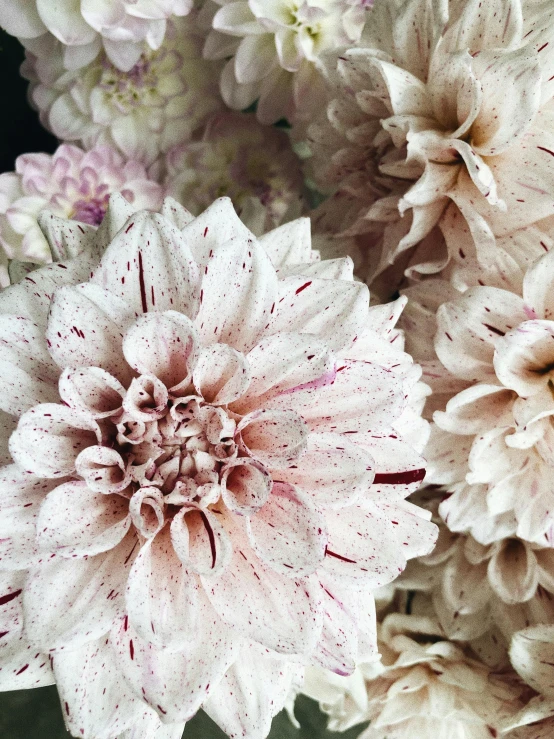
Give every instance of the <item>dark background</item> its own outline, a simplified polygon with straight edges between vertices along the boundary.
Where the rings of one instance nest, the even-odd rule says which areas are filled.
[[[27,82],[19,75],[19,67],[24,58],[24,50],[17,40],[7,35],[0,28],[0,87],[2,98],[0,105],[0,172],[13,171],[18,154],[35,152],[53,153],[58,143],[55,138],[42,128],[36,112],[30,106],[27,99]],[[0,693],[0,739],[63,739],[71,737],[64,729],[63,719],[55,686],[32,690]],[[355,739],[363,727],[356,727],[342,734],[326,732],[326,717],[319,712],[317,704],[302,695],[296,702],[295,713],[302,727],[298,730],[291,723],[284,711],[274,719],[270,739]],[[200,712],[187,724],[183,739],[227,739],[225,735],[206,714]]]

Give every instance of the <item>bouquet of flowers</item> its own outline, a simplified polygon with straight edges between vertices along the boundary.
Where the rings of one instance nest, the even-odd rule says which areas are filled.
[[[551,0],[0,0],[0,25],[24,47],[29,103],[58,144],[49,152],[12,152],[13,170],[0,174],[0,691],[56,686],[67,732],[83,739],[177,739],[201,710],[231,739],[266,739],[278,712],[295,732],[294,702],[301,693],[317,702],[326,719],[306,737],[347,730],[359,739],[548,739],[554,737],[554,6]]]

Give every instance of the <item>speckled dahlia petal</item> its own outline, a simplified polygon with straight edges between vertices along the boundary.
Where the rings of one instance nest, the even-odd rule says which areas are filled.
[[[151,643],[159,648],[166,648],[174,651],[183,648],[193,640],[198,630],[198,620],[204,617],[204,612],[200,609],[203,601],[197,596],[200,585],[198,578],[186,570],[176,555],[170,537],[169,527],[165,526],[159,533],[144,544],[134,562],[128,578],[126,593],[126,605],[130,623],[142,640]]]
[[[523,280],[523,297],[525,304],[530,310],[529,318],[539,318],[550,320],[554,319],[554,302],[553,279],[554,271],[552,267],[554,256],[554,252],[549,252],[538,259],[526,270]],[[527,230],[523,230],[523,236],[527,235]],[[541,231],[541,241],[544,236]]]
[[[0,572],[0,690],[18,690],[39,687],[52,684],[54,680],[51,669],[48,655],[36,650],[29,642],[23,632],[22,592],[25,582],[26,574],[23,570],[19,572]]]
[[[310,221],[306,218],[300,218],[276,228],[260,237],[260,243],[266,251],[276,269],[280,270],[287,266],[298,264],[309,264],[312,260],[311,237]]]
[[[75,221],[71,221],[61,218],[47,210],[43,210],[38,217],[38,224],[49,245],[53,262],[61,262],[74,258],[86,250],[90,250],[94,256],[99,256],[96,246],[97,235],[97,229],[93,226]]]
[[[279,285],[279,296],[271,326],[273,333],[280,331],[296,331],[306,333],[314,333],[332,349],[337,350],[350,346],[355,338],[366,324],[369,301],[369,292],[365,284],[353,282],[312,279],[296,276],[285,278]]]
[[[302,457],[301,464],[295,464],[279,471],[279,478],[285,482],[291,483],[307,494],[315,505],[322,508],[338,508],[353,504],[369,489],[374,477],[374,459],[368,451],[352,443],[341,434],[331,433],[309,433],[307,447]]]
[[[206,712],[231,739],[243,737],[268,736],[273,718],[282,708],[295,683],[300,679],[302,668],[298,665],[275,657],[255,644],[245,644],[240,656],[229,669],[203,707]]]
[[[308,654],[315,646],[321,629],[322,617],[316,584],[312,577],[296,580],[282,576],[263,564],[252,549],[245,533],[238,523],[227,520],[226,524],[232,532],[234,545],[232,557],[226,572],[219,578],[212,580],[203,580],[208,598],[221,618],[248,639],[254,639],[267,648],[286,654]]]
[[[0,377],[4,390],[0,399],[0,408],[8,413],[20,415],[37,403],[56,401],[56,388],[59,372],[48,353],[43,332],[27,318],[11,315],[1,315],[0,320],[0,344],[2,348],[0,358]]]
[[[126,684],[118,664],[116,655],[107,636],[96,640],[92,640],[78,648],[59,651],[53,657],[53,668],[65,722],[68,729],[74,736],[81,736],[85,739],[94,739],[115,737],[132,725],[136,716],[141,710],[141,701]]]
[[[14,460],[24,469],[39,476],[49,478],[60,478],[72,473],[75,469],[75,460],[79,452],[99,441],[100,431],[93,418],[87,419],[73,410],[54,403],[35,405],[21,417],[17,428],[10,438],[10,452]]]
[[[49,559],[30,571],[24,595],[24,609],[27,632],[35,645],[44,645],[45,650],[74,647],[99,638],[108,632],[114,620],[124,610],[124,593],[127,577],[138,549],[138,542],[134,533],[130,533],[110,552],[80,559],[68,559],[57,556]]]
[[[60,398],[70,407],[96,419],[109,417],[118,414],[121,410],[125,389],[117,379],[101,368],[95,367],[87,367],[73,370],[67,369],[62,373],[58,385]]]
[[[241,351],[249,351],[258,341],[270,319],[271,310],[277,299],[277,277],[266,253],[255,240],[236,237],[213,250],[206,263],[200,293],[200,307],[195,323],[202,341],[206,344],[218,342],[227,343]]]
[[[120,668],[136,694],[156,711],[164,724],[184,721],[193,716],[217,685],[236,656],[237,642],[217,617],[209,605],[203,606],[196,639],[185,649],[178,651],[162,650],[140,639],[126,618],[118,619],[111,632],[111,641],[117,655]]]
[[[548,372],[544,372],[544,367],[550,367],[554,360],[554,322],[543,320],[531,320],[522,323],[498,339],[495,346],[494,363],[494,369],[498,378],[503,385],[517,392],[518,395],[525,398],[539,393],[548,385],[549,377]]]
[[[141,211],[131,216],[109,245],[92,277],[92,282],[121,298],[138,314],[154,311],[177,310],[192,318],[197,311],[199,297],[198,270],[184,236],[169,222],[158,214]]]
[[[127,730],[120,734],[119,739],[181,739],[185,725],[183,722],[168,724],[161,723],[159,716],[152,709],[147,709],[141,714]]]
[[[246,415],[237,426],[240,442],[249,455],[267,467],[279,469],[288,466],[299,458],[306,448],[308,436],[308,430],[302,418],[295,411],[265,410],[261,409]]]
[[[340,675],[352,674],[358,661],[358,627],[357,622],[347,603],[357,597],[349,592],[345,602],[344,593],[337,583],[335,578],[329,577],[324,574],[319,576],[320,580],[322,604],[324,609],[323,627],[320,640],[315,655],[314,661],[321,667]]]
[[[50,553],[56,553],[63,557],[76,557],[91,556],[113,549],[123,539],[131,524],[127,501],[124,497],[93,492],[83,481],[66,482],[51,491],[42,503],[36,524],[38,545],[46,557]],[[73,504],[79,498],[79,505]]]
[[[121,329],[130,324],[134,317],[131,307],[118,297],[92,283],[84,283],[73,287],[68,286],[58,289],[54,294],[51,304],[46,337],[50,343],[49,350],[55,361],[62,367],[96,366],[105,370],[124,382],[129,379],[130,371],[124,360],[121,342]],[[94,331],[90,330],[94,325]]]
[[[532,626],[517,633],[513,637],[510,649],[510,658],[514,667],[524,680],[535,690],[548,698],[554,698],[554,650],[553,627],[549,624],[537,626]]]
[[[208,402],[218,406],[229,404],[243,396],[250,383],[250,364],[242,354],[226,344],[215,343],[203,349],[194,368],[193,383],[198,393]]]

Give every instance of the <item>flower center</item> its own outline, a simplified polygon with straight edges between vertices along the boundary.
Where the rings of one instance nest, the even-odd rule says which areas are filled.
[[[142,103],[150,96],[155,96],[159,78],[158,71],[158,66],[166,53],[164,49],[156,51],[150,51],[143,53],[136,65],[129,72],[123,72],[115,67],[106,59],[102,63],[103,69],[98,87],[103,89],[108,99],[123,112],[136,107]]]

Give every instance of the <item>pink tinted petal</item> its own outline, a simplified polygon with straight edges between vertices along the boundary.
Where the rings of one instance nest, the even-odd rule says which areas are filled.
[[[363,283],[312,278],[296,277],[286,277],[279,285],[279,296],[271,326],[272,334],[279,331],[309,333],[326,342],[331,349],[339,350],[350,346],[355,338],[360,333],[367,322],[369,303],[369,291]]]
[[[216,579],[203,579],[206,593],[215,609],[223,620],[247,638],[255,640],[269,649],[286,654],[310,654],[318,640],[321,628],[320,598],[312,578],[297,580],[282,576],[264,565],[252,549],[244,532],[235,521],[226,517],[225,526],[230,530],[234,547],[232,557],[226,572]]]
[[[304,496],[291,485],[275,481],[268,501],[258,512],[246,520],[246,529],[251,545],[262,561],[274,571],[289,577],[307,576],[316,571],[323,560],[327,541],[325,521],[322,515],[316,510],[308,505]]]
[[[39,652],[30,644],[23,631],[23,621],[22,594],[25,583],[26,573],[22,572],[0,572],[0,691],[27,689],[48,685],[54,682],[48,655]]]
[[[56,553],[64,557],[79,557],[95,555],[109,550],[118,545],[129,529],[131,521],[128,511],[128,499],[115,495],[104,495],[90,490],[84,482],[68,482],[58,487],[47,495],[40,509],[37,521],[37,538],[39,546],[45,552]]]
[[[73,410],[64,406],[52,403],[36,405],[21,417],[17,428],[10,437],[10,453],[20,467],[41,477],[56,478],[63,477],[73,472],[75,468],[75,459],[82,450],[98,442],[100,433],[96,422],[92,419],[87,419]]]
[[[258,511],[265,503],[270,495],[272,483],[271,475],[263,465],[247,457],[240,457],[225,464],[221,475],[222,497],[227,507],[232,511],[241,515],[250,515]]]
[[[193,319],[198,309],[199,289],[199,272],[185,239],[172,223],[159,214],[142,211],[131,216],[122,229],[110,243],[93,278],[93,282],[125,300],[137,314],[153,311],[176,310]]]
[[[157,487],[151,486],[145,486],[134,492],[129,503],[129,510],[133,524],[142,536],[146,539],[152,539],[163,528],[164,522],[164,509],[165,503],[163,494]]]
[[[171,524],[171,534],[174,548],[179,558],[185,567],[198,574],[216,578],[228,565],[231,555],[232,545],[227,533],[214,514],[209,510],[183,507],[174,518]]]
[[[374,474],[374,462],[370,452],[352,443],[344,436],[332,433],[309,433],[306,451],[298,463],[279,471],[279,478],[285,482],[291,483],[307,494],[315,505],[324,508],[339,508],[353,503],[367,491],[373,480]]]
[[[178,651],[161,650],[153,645],[143,641],[134,630],[127,618],[120,619],[114,626],[111,639],[118,656],[118,663],[136,694],[140,695],[158,714],[164,723],[169,723],[188,720],[200,707],[223,676],[235,657],[235,650],[232,636],[214,612],[206,599],[202,595],[199,605],[198,627],[196,637],[185,649]]]
[[[91,283],[87,283],[72,287],[62,287],[55,292],[49,315],[48,327],[46,333],[50,353],[60,367],[97,366],[112,374],[124,383],[130,379],[130,371],[124,360],[121,345],[122,336],[126,328],[134,318],[131,308],[119,298]]]
[[[80,645],[100,637],[109,630],[113,621],[124,610],[124,593],[127,577],[138,549],[138,541],[131,531],[114,549],[105,553],[81,559],[66,559],[55,555],[31,571],[26,586],[24,598],[24,610],[28,633],[34,644],[44,645],[44,649],[68,648]]]
[[[324,569],[339,581],[357,588],[376,588],[393,581],[405,567],[406,559],[398,544],[391,519],[378,507],[366,504],[362,506],[355,505],[343,508],[326,515],[329,539],[325,555]]]
[[[59,480],[45,480],[23,471],[15,463],[0,467],[0,508],[2,512],[0,519],[0,568],[6,570],[21,570],[36,564],[39,557],[37,546],[36,525],[39,508],[46,495],[58,484]]]
[[[175,554],[170,536],[169,527],[165,526],[157,535],[146,542],[136,558],[128,578],[126,597],[127,612],[129,620],[139,637],[157,647],[175,651],[185,647],[196,638],[199,603],[197,590],[201,587],[198,578],[187,572]]]
[[[127,361],[137,372],[156,375],[169,389],[177,385],[189,376],[196,357],[196,332],[192,323],[186,316],[175,311],[167,311],[163,313],[150,313],[141,315],[127,331],[123,339],[123,352]]]
[[[246,452],[255,459],[268,467],[280,468],[286,467],[295,462],[307,447],[308,429],[300,416],[293,411],[260,410],[249,414],[243,418],[237,428],[240,441]]]
[[[166,413],[168,401],[168,392],[166,386],[156,376],[144,374],[139,377],[133,379],[128,389],[123,405],[124,411],[133,419],[140,422],[147,422],[162,418]]]
[[[193,373],[193,380],[196,390],[208,403],[216,405],[225,405],[234,401],[241,397],[249,385],[250,379],[249,366],[244,356],[231,347],[224,344],[213,344],[201,351]]]
[[[337,368],[335,379],[321,386],[301,388],[294,392],[281,395],[272,399],[265,404],[267,408],[286,410],[291,409],[301,415],[311,430],[323,432],[328,431],[340,433],[364,434],[380,426],[392,424],[402,413],[405,403],[405,395],[401,379],[392,372],[372,363],[343,361]]]
[[[264,338],[246,355],[252,378],[245,394],[232,407],[238,412],[244,413],[264,405],[266,401],[284,392],[293,392],[298,388],[331,375],[334,370],[334,360],[326,344],[312,336],[293,333],[279,333]]]
[[[121,492],[127,488],[130,482],[130,474],[121,455],[113,448],[95,445],[86,448],[80,453],[75,461],[75,468],[78,475],[83,478],[89,489],[97,493],[112,494]]]
[[[125,389],[117,379],[99,367],[87,367],[74,370],[66,368],[59,380],[59,388],[60,398],[70,407],[96,419],[117,415],[121,411],[122,400],[125,395]]]
[[[282,709],[294,686],[299,683],[302,675],[302,669],[299,665],[277,658],[255,644],[251,644],[241,650],[241,655],[228,670],[203,708],[207,713],[227,735],[234,737],[265,736],[269,734],[273,717]]]
[[[201,305],[195,322],[203,343],[208,344],[219,342],[228,344],[239,351],[249,351],[258,341],[269,321],[272,307],[277,299],[277,277],[275,271],[263,249],[256,240],[237,237],[214,249],[205,266],[201,289]]]
[[[108,639],[104,638],[88,642],[77,648],[57,652],[53,657],[54,673],[67,728],[73,735],[91,739],[99,737],[117,736],[131,725],[141,704],[140,697],[135,695],[126,683],[117,661],[117,656]]]
[[[49,355],[42,331],[28,319],[11,315],[1,315],[0,320],[0,378],[3,390],[0,400],[0,408],[10,414],[20,415],[37,403],[57,401],[57,382],[59,371]]]

